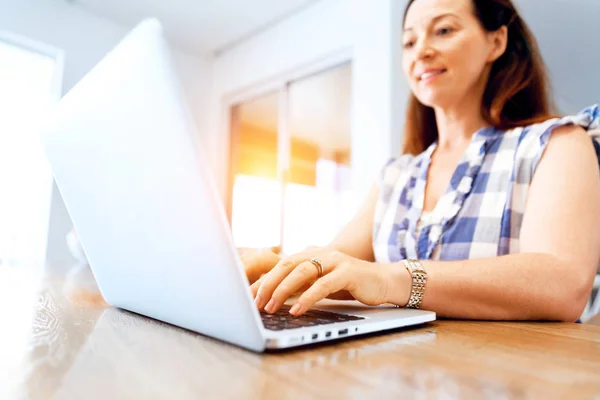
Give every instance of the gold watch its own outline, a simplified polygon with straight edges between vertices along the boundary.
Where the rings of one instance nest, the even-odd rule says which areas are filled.
[[[418,309],[420,306],[423,299],[425,287],[428,275],[426,271],[420,261],[413,259],[407,259],[403,261],[405,265],[412,278],[412,283],[411,294],[408,302],[406,306],[408,308],[413,308]]]

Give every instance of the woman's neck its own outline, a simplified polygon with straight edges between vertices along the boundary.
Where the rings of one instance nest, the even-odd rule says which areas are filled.
[[[485,89],[489,74],[489,68],[482,75],[475,86],[463,97],[456,98],[454,102],[447,107],[441,107],[435,108],[435,113],[438,132],[438,150],[451,152],[458,151],[462,153],[470,142],[473,135],[480,129],[490,125],[482,116],[482,103]]]
[[[484,119],[481,114],[481,103],[479,102],[469,105],[463,103],[462,107],[454,107],[450,109],[443,109],[439,108],[435,110],[436,120],[438,131],[438,149],[445,151],[451,151],[463,149],[469,144],[473,135],[480,129],[489,125]]]

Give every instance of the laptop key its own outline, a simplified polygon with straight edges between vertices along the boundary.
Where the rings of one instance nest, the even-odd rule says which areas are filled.
[[[301,316],[297,317],[292,316],[289,312],[290,306],[284,305],[281,309],[274,313],[270,314],[264,311],[260,312],[261,318],[266,329],[273,330],[295,329],[303,327],[359,320],[364,319],[364,317],[355,316],[320,310],[310,310]]]

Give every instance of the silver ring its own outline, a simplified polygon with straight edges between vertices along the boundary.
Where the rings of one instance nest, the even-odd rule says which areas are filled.
[[[321,261],[317,258],[314,257],[309,260],[317,269],[318,273],[318,278],[322,277],[323,275],[323,267]]]

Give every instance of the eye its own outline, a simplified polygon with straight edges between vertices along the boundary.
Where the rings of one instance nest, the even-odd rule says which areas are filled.
[[[437,35],[444,36],[449,34],[453,32],[454,30],[453,28],[449,27],[443,27],[439,29],[436,32]]]
[[[410,40],[412,41],[406,41],[403,46],[405,49],[409,49],[413,47],[414,47],[414,41]]]

